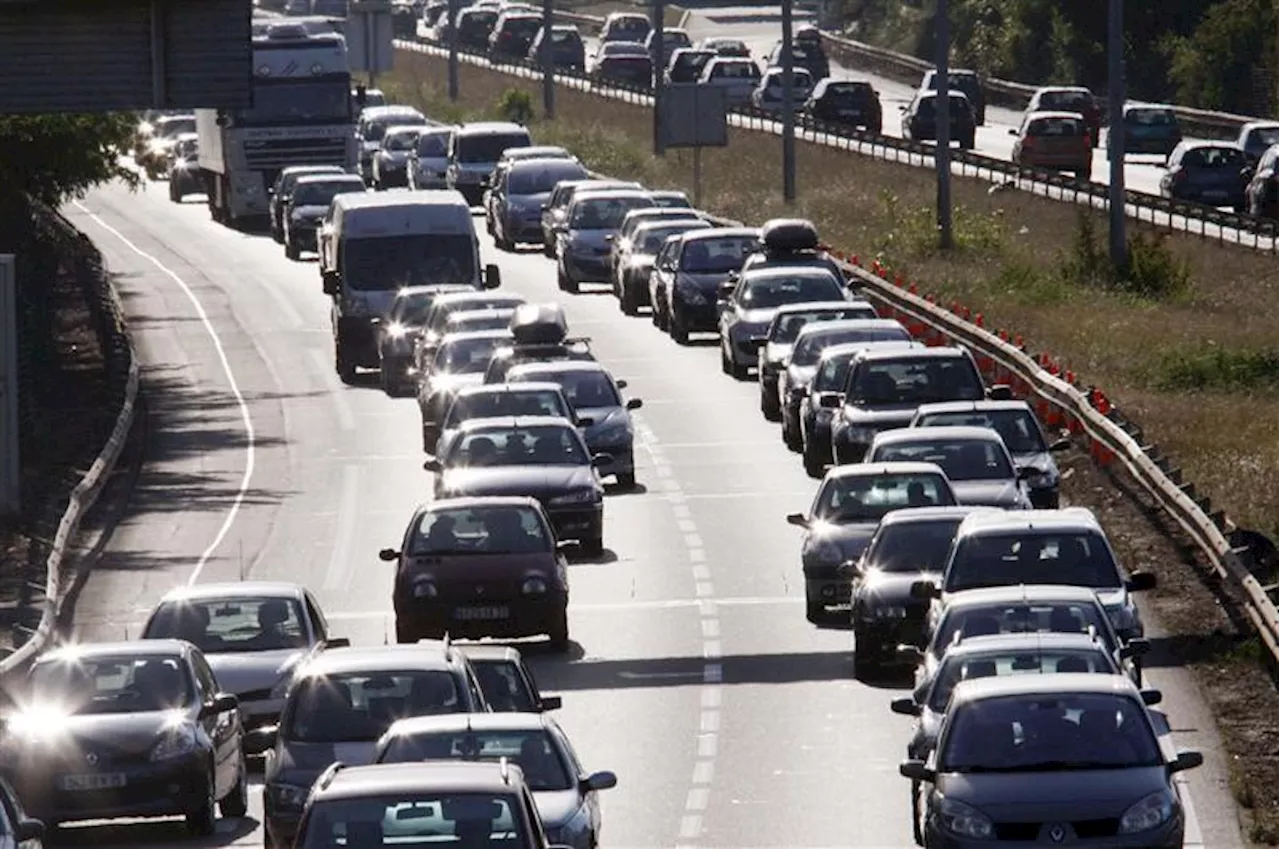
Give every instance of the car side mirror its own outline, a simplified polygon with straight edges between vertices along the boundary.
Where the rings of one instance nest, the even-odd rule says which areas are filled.
[[[265,726],[248,732],[244,735],[243,746],[245,754],[249,756],[255,756],[260,755],[274,748],[277,742],[279,726]]]
[[[549,211],[550,207],[548,204],[542,204],[540,206],[540,210],[543,212]]]
[[[543,696],[540,700],[539,706],[542,711],[546,711],[557,710],[561,708],[563,703],[561,696]]]
[[[828,393],[821,393],[818,397],[819,406],[823,408],[830,409],[838,408],[842,405],[839,393],[826,392]]]
[[[495,264],[487,264],[484,270],[484,287],[487,289],[497,289],[501,284],[501,273],[499,267]]]
[[[199,714],[201,719],[239,709],[239,700],[235,695],[226,693],[219,693],[201,707]]]
[[[1174,760],[1169,766],[1171,772],[1175,773],[1199,767],[1203,765],[1203,756],[1201,752],[1193,750],[1179,750]]]
[[[345,637],[338,637],[326,639],[323,644],[325,649],[347,648],[351,646],[350,639]]]
[[[616,379],[615,383],[618,389],[626,389],[628,385],[628,381],[624,379]]]
[[[899,767],[900,775],[913,781],[926,782],[930,783],[934,781],[936,775],[935,771],[927,767],[924,761],[918,760],[908,760],[901,763]]]
[[[1008,131],[1008,135],[1016,137],[1018,133],[1017,129],[1011,127]]]
[[[1156,689],[1144,689],[1139,692],[1143,702],[1148,707],[1157,705],[1161,703],[1163,699],[1163,695],[1161,691]]]
[[[922,707],[911,698],[899,698],[891,701],[890,708],[893,713],[908,716],[920,716]]]
[[[616,774],[610,771],[600,771],[592,774],[582,781],[582,789],[585,791],[598,791],[612,788],[617,785],[617,779]]]
[[[936,584],[932,581],[926,580],[912,582],[909,593],[910,597],[917,599],[932,599],[940,596],[940,591]]]
[[[923,659],[924,653],[920,648],[914,645],[904,644],[899,644],[895,650],[895,657],[900,663],[909,664],[919,664]]]
[[[586,428],[595,424],[595,420],[590,417],[576,417],[576,426]]]
[[[393,562],[399,559],[402,553],[392,548],[384,548],[379,551],[379,559],[385,562]]]
[[[810,523],[806,516],[802,513],[790,513],[786,515],[786,522],[791,525],[803,528],[808,528]]]
[[[1134,638],[1120,648],[1120,656],[1123,658],[1132,658],[1141,657],[1149,653],[1151,646],[1150,642],[1144,638]]]
[[[15,832],[16,843],[21,844],[28,841],[38,841],[44,839],[46,832],[46,826],[42,821],[34,819],[23,819],[17,825]]]
[[[1132,573],[1126,583],[1126,589],[1132,592],[1137,592],[1154,590],[1157,585],[1157,579],[1155,575],[1149,572],[1140,571]]]
[[[1011,387],[1005,384],[997,384],[988,388],[986,392],[987,397],[991,400],[1013,400],[1013,395]]]
[[[904,105],[899,105],[898,110],[899,111],[904,113],[907,111],[907,107]]]
[[[424,470],[431,472],[438,473],[442,470],[442,465],[438,459],[433,458],[424,461],[423,466]]]
[[[217,126],[222,127],[226,127],[228,123],[227,119],[225,115],[217,115],[216,122]]]
[[[640,409],[643,405],[643,400],[639,398],[631,398],[626,401],[626,410],[635,410]]]
[[[1071,448],[1072,444],[1069,438],[1063,437],[1050,444],[1048,448],[1049,452],[1058,452],[1067,450]]]
[[[591,458],[591,465],[597,468],[610,465],[614,460],[613,454],[607,453],[596,453]]]

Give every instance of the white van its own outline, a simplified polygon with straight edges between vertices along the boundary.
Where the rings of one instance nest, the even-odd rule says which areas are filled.
[[[319,252],[324,294],[332,298],[331,316],[335,348],[335,367],[343,382],[354,382],[357,367],[376,368],[379,362],[374,329],[389,309],[397,291],[403,287],[436,284],[466,284],[479,290],[497,288],[501,281],[497,265],[481,267],[478,239],[467,202],[457,191],[426,190],[389,193],[356,193],[336,196],[321,229]]]
[[[449,141],[446,179],[448,187],[460,191],[473,206],[480,204],[488,178],[507,149],[533,146],[529,130],[517,124],[506,122],[478,122],[463,125],[454,131]]]

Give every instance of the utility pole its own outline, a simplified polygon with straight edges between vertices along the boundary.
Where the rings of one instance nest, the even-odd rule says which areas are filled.
[[[945,250],[952,248],[951,160],[950,153],[950,108],[949,59],[950,37],[948,0],[937,0],[937,9],[935,25],[936,49],[935,87],[936,91],[935,110],[936,143],[935,160],[937,171],[937,220],[940,247]]]
[[[457,24],[460,6],[459,0],[448,0],[448,24],[447,33],[449,40],[448,71],[448,94],[451,101],[456,102],[459,97],[459,69]]]
[[[782,37],[783,41],[782,62],[783,71],[782,134],[783,180],[783,198],[785,203],[792,204],[796,199],[796,163],[794,97],[793,76],[794,67],[793,44],[793,0],[782,0]]]
[[[553,16],[553,9],[551,0],[543,0],[542,15],[542,36],[540,46],[539,60],[543,71],[542,82],[544,109],[544,114],[548,121],[555,118],[555,89],[552,46]]]
[[[1124,51],[1124,0],[1109,0],[1108,63],[1109,128],[1108,133],[1109,177],[1108,201],[1110,258],[1117,272],[1123,271],[1128,265],[1126,230],[1125,194],[1125,136],[1123,114],[1126,87]]]
[[[653,74],[653,94],[654,98],[653,121],[653,150],[655,156],[664,156],[665,150],[662,128],[662,108],[665,68],[662,63],[663,55],[665,5],[664,0],[652,0],[652,47],[650,52]]]

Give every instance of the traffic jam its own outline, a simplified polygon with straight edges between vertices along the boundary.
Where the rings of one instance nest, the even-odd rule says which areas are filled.
[[[557,300],[530,301],[502,289],[498,266],[481,264],[476,205],[498,251],[537,245],[553,261],[561,300],[591,283],[611,286],[620,311],[685,347],[694,335],[713,334],[725,379],[758,383],[760,411],[817,485],[811,504],[778,518],[778,533],[795,533],[808,622],[852,627],[851,659],[860,678],[914,667],[913,689],[884,708],[914,719],[900,767],[916,842],[927,847],[979,846],[999,841],[1116,846],[1182,846],[1185,816],[1174,775],[1202,764],[1199,752],[1174,749],[1158,691],[1143,688],[1144,625],[1134,595],[1156,586],[1153,574],[1125,570],[1091,510],[1062,504],[1056,454],[1070,446],[1005,386],[986,384],[968,348],[920,344],[901,323],[884,317],[826,250],[810,221],[778,218],[757,227],[726,226],[692,207],[684,194],[596,176],[565,148],[536,145],[527,128],[497,122],[440,128],[408,106],[368,105],[359,122],[366,168],[360,178],[328,166],[285,167],[271,193],[271,230],[290,260],[315,251],[324,294],[332,303],[335,372],[349,384],[373,370],[387,396],[416,400],[432,495],[378,556],[395,567],[393,645],[355,646],[334,634],[312,590],[297,583],[248,581],[180,587],[154,606],[137,641],[62,645],[35,660],[6,723],[0,789],[20,839],[35,839],[70,821],[180,816],[193,836],[214,834],[219,818],[247,815],[250,762],[262,764],[265,847],[593,847],[605,844],[600,795],[619,784],[614,772],[589,770],[553,716],[562,699],[543,694],[520,649],[531,638],[558,655],[572,646],[568,562],[604,551],[608,491],[637,486],[637,432],[631,414],[643,406],[572,327]],[[170,154],[170,171],[193,155],[183,138]]]

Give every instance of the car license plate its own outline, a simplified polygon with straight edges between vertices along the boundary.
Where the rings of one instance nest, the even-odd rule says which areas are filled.
[[[505,619],[509,617],[509,608],[504,605],[461,607],[455,610],[455,618],[459,620],[492,620]]]
[[[66,775],[61,778],[61,785],[64,790],[73,791],[88,791],[123,787],[126,783],[126,777],[124,773],[96,773],[91,774]]]

